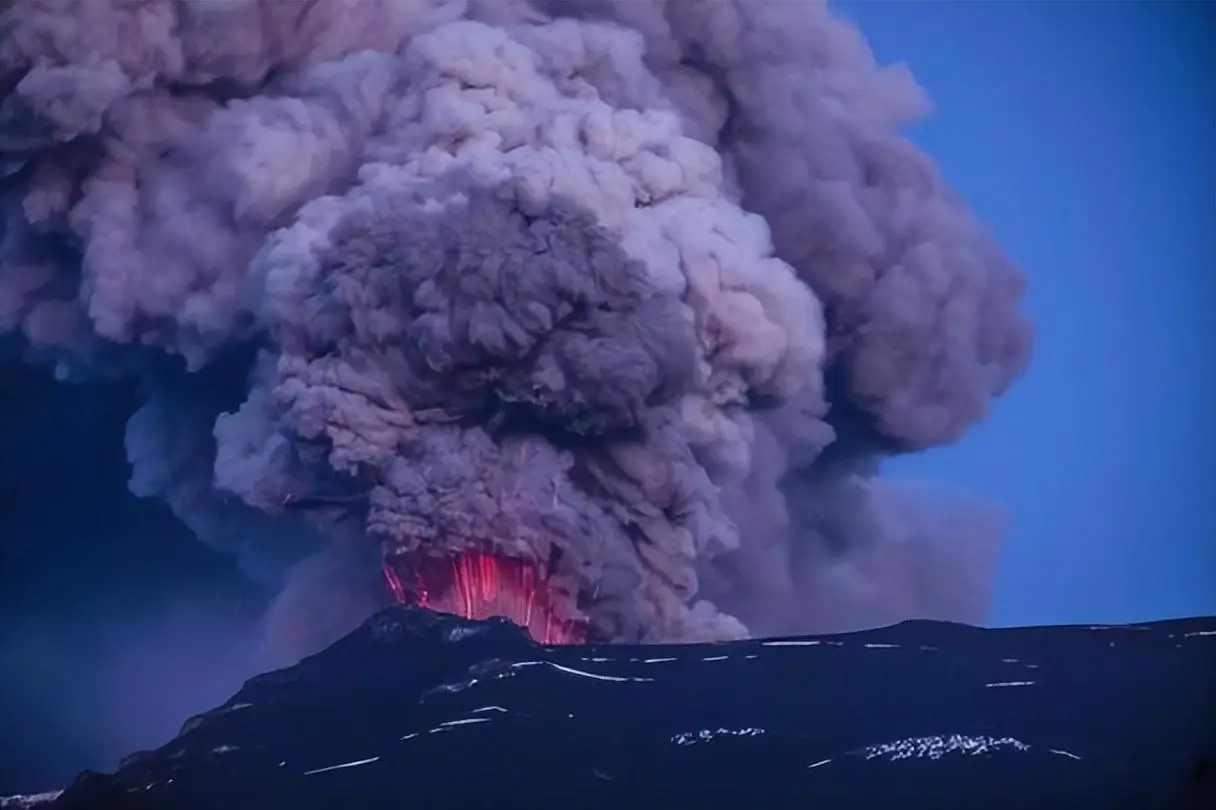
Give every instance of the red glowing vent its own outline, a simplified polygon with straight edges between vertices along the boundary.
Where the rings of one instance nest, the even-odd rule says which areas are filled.
[[[384,565],[385,577],[396,600],[400,603],[420,606],[473,619],[503,617],[525,628],[536,641],[545,644],[578,644],[586,641],[588,628],[585,620],[564,618],[556,614],[548,585],[548,577],[534,564],[524,560],[480,551],[469,551],[454,556],[434,557],[417,554],[388,558]]]

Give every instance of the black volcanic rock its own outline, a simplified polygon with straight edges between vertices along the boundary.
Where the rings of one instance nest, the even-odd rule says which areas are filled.
[[[751,806],[803,808],[1071,808],[1131,808],[1216,807],[1211,763],[1216,755],[1216,617],[1136,626],[989,630],[921,621],[852,634],[710,645],[542,647],[506,621],[473,622],[418,609],[393,607],[338,643],[294,667],[256,677],[223,706],[187,722],[179,737],[158,750],[130,757],[112,776],[85,772],[49,807],[176,810],[448,808],[698,808]]]

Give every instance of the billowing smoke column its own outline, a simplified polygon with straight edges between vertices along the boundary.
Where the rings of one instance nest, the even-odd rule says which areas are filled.
[[[501,561],[519,582],[543,579],[545,620],[608,640],[698,640],[812,628],[837,629],[917,616],[981,619],[1000,515],[978,504],[935,503],[877,477],[881,457],[955,441],[1027,365],[1032,331],[1017,308],[1024,281],[900,129],[928,106],[906,70],[878,68],[858,33],[816,2],[686,0],[550,2],[403,0],[15,0],[0,17],[0,330],[18,333],[32,362],[50,363],[60,376],[137,375],[147,398],[127,427],[133,491],[162,498],[202,537],[272,577],[295,563],[271,618],[271,635],[286,657],[312,651],[418,577]]]

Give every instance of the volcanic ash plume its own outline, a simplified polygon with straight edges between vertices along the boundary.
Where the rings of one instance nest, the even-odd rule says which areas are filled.
[[[270,625],[289,656],[308,652],[393,595],[468,613],[503,611],[548,640],[696,640],[932,616],[978,621],[999,520],[983,507],[925,504],[876,477],[882,456],[955,441],[1026,366],[1032,339],[1017,308],[1024,281],[915,148],[896,132],[927,107],[905,70],[877,68],[859,35],[816,2],[561,2],[18,0],[0,18],[0,329],[20,333],[33,362],[52,363],[65,381],[82,374],[138,375],[148,398],[127,429],[135,492],[164,498],[204,541],[291,573]]]

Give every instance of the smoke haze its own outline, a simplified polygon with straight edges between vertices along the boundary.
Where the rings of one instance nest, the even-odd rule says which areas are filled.
[[[849,629],[919,616],[981,622],[1004,516],[989,505],[880,478],[882,458],[956,441],[1027,366],[1033,337],[1019,306],[1024,279],[901,130],[929,107],[906,69],[876,66],[861,36],[817,2],[682,0],[624,2],[149,0],[16,0],[0,16],[0,327],[13,379],[33,380],[21,364],[56,377],[48,388],[128,392],[106,412],[124,414],[130,492],[165,506],[203,544],[239,562],[247,590],[273,602],[232,632],[260,636],[260,666],[287,663],[336,639],[388,598],[377,572],[381,555],[452,552],[484,546],[551,565],[560,610],[589,617],[597,638],[627,641],[730,639],[750,634]],[[38,450],[5,448],[5,465],[18,472]],[[183,618],[177,636],[213,619]]]

